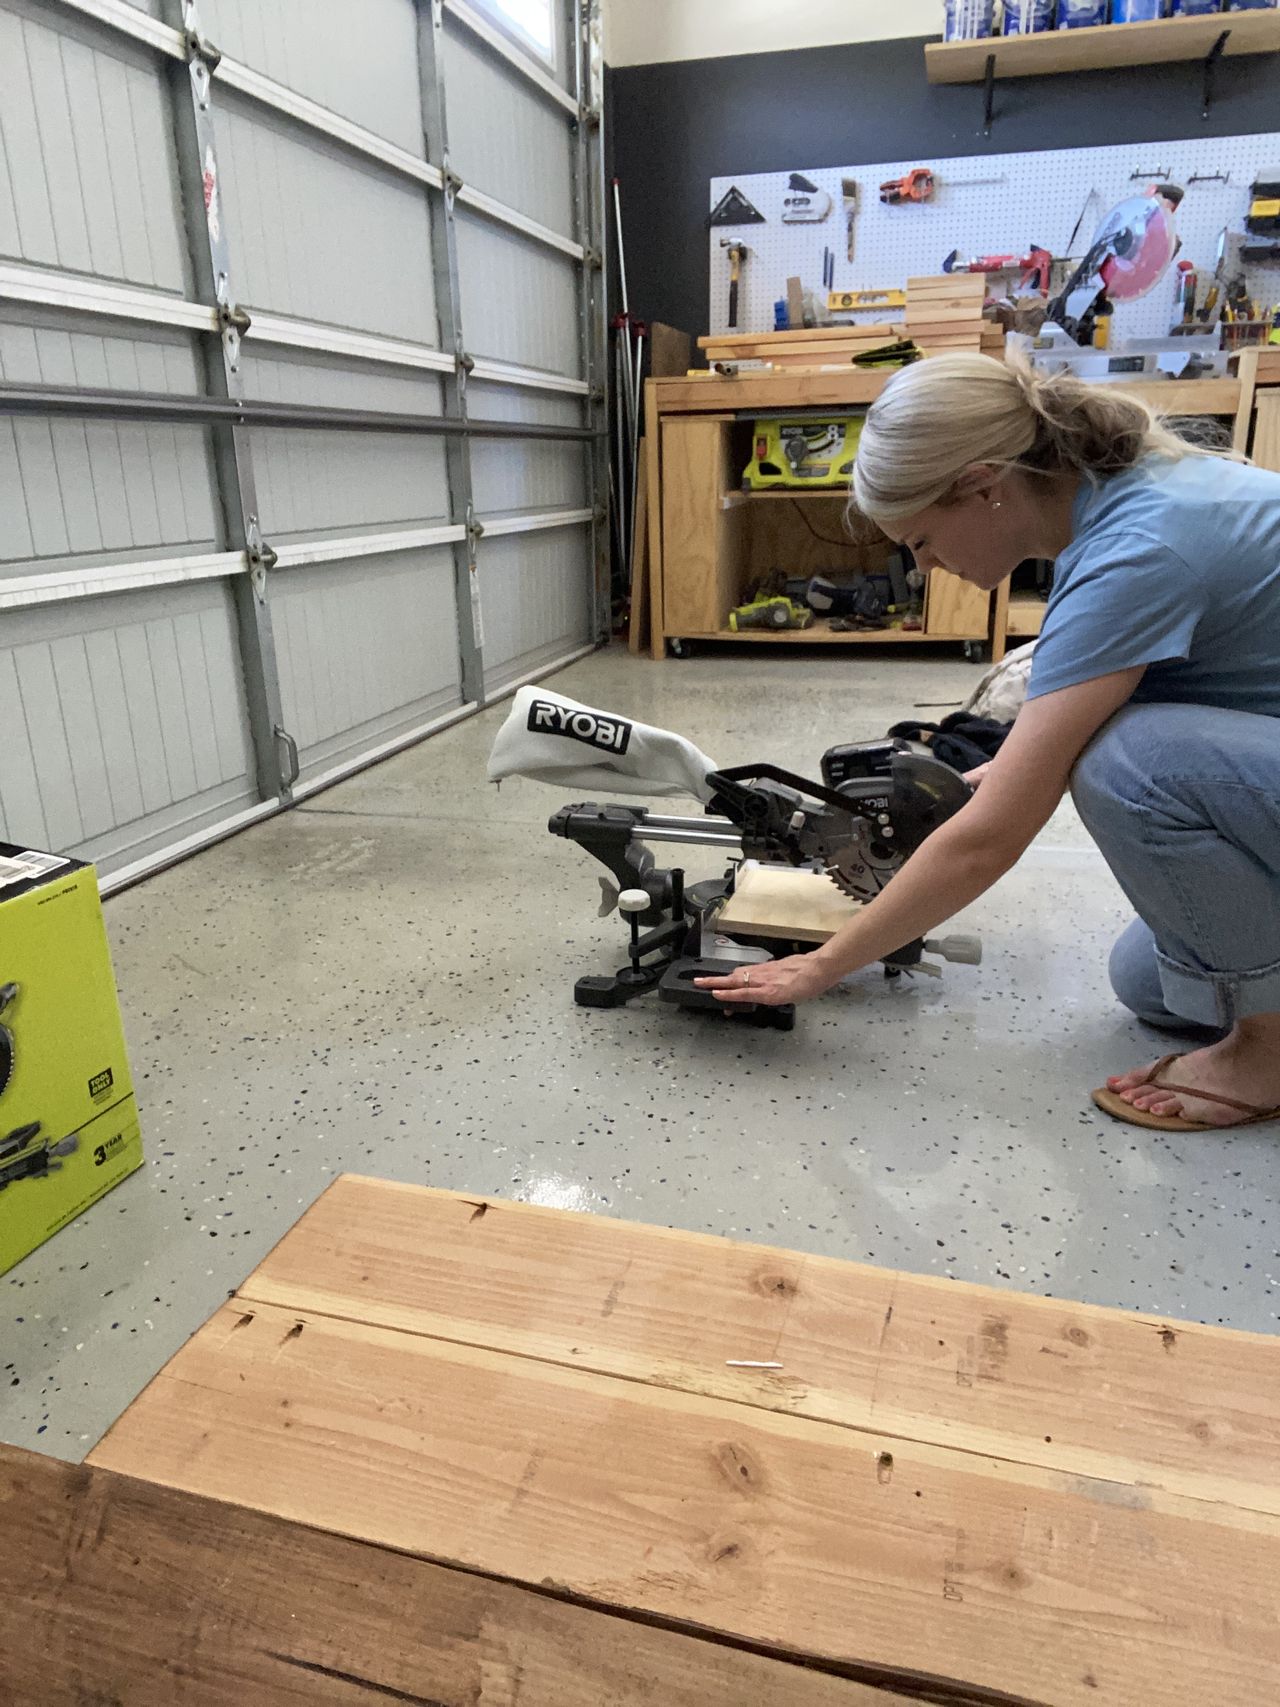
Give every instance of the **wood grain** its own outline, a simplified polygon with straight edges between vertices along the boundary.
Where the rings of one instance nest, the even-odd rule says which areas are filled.
[[[1252,459],[1260,467],[1280,472],[1280,391],[1263,387],[1256,394],[1252,451]]]
[[[379,1701],[417,1707],[740,1707],[906,1707],[907,1697],[676,1632],[639,1624],[260,1513],[126,1477],[0,1447],[0,1509],[6,1537],[6,1589],[0,1600],[0,1699],[9,1707],[368,1707]]]
[[[837,889],[828,876],[790,868],[764,867],[747,862],[740,868],[735,889],[718,920],[718,927],[729,933],[746,932],[762,937],[822,944],[860,911],[860,904]]]
[[[736,476],[729,466],[728,417],[668,418],[661,423],[663,479],[662,508],[664,598],[661,623],[665,635],[676,636],[725,627],[729,610],[739,602],[740,561],[731,546],[736,536],[733,515],[720,512],[720,497]]]
[[[983,1690],[1068,1707],[1108,1701],[1167,1707],[1200,1701],[1261,1702],[1280,1696],[1280,1521],[1267,1516],[875,1435],[863,1440],[810,1420],[331,1318],[230,1302],[195,1336],[96,1448],[93,1463],[401,1551],[541,1588],[606,1609],[621,1608],[816,1659],[862,1677],[924,1673],[981,1700]]]
[[[984,76],[987,56],[995,56],[997,78],[1043,75],[1120,66],[1155,64],[1206,58],[1220,33],[1228,32],[1224,53],[1230,56],[1280,50],[1280,17],[1272,10],[1234,12],[1224,17],[1216,13],[1058,31],[1050,33],[925,44],[926,73],[930,83],[979,82]]]
[[[662,620],[664,568],[662,529],[661,422],[657,380],[644,381],[645,426],[643,440],[646,468],[646,477],[649,640],[650,657],[656,661],[665,658],[665,643]]]
[[[987,638],[990,621],[991,594],[973,586],[948,571],[934,569],[929,572],[927,580],[924,629],[927,637],[935,634],[962,635],[983,640]]]
[[[648,559],[648,464],[647,448],[642,443],[639,454],[632,545],[630,599],[628,618],[627,646],[630,654],[639,655],[648,649],[650,642],[650,575]]]
[[[722,1239],[349,1176],[336,1180],[240,1289],[248,1310],[257,1302],[356,1319],[576,1367],[1062,1470],[1280,1513],[1280,1340],[893,1271]],[[726,1359],[781,1359],[779,1373],[726,1368]]]

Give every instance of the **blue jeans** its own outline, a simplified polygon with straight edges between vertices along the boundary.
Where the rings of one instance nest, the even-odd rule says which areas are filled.
[[[1131,703],[1108,722],[1081,755],[1071,777],[1077,809],[1138,917],[1119,938],[1112,952],[1109,975],[1118,998],[1142,1019],[1157,1026],[1228,1029],[1241,1017],[1280,1011],[1280,718],[1200,706]]]

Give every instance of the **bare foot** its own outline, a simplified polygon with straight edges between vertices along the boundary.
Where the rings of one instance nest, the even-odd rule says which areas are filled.
[[[1225,1039],[1177,1058],[1160,1077],[1203,1094],[1185,1095],[1146,1082],[1154,1064],[1107,1079],[1108,1088],[1134,1107],[1159,1116],[1177,1116],[1206,1125],[1230,1126],[1250,1118],[1244,1110],[1214,1100],[1213,1092],[1262,1110],[1280,1109],[1280,1014],[1253,1016],[1240,1022]]]

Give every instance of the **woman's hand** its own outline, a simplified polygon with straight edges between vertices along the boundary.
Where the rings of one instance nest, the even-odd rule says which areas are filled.
[[[988,774],[994,761],[989,761],[963,774],[965,780],[971,788],[976,790]]]
[[[696,988],[711,990],[719,1001],[727,1005],[757,1005],[774,1006],[802,1002],[820,995],[839,981],[840,973],[832,971],[813,954],[801,954],[777,960],[743,966],[727,976],[694,979]]]

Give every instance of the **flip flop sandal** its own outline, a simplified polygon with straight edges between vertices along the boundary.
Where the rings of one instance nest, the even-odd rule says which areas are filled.
[[[1117,1120],[1156,1130],[1198,1132],[1216,1130],[1233,1130],[1238,1127],[1280,1119],[1280,1107],[1266,1109],[1223,1095],[1211,1095],[1163,1080],[1158,1076],[1183,1056],[1171,1053],[1160,1059],[1142,1082],[1177,1095],[1181,1095],[1239,1110],[1247,1117],[1241,1121],[1225,1124],[1193,1121],[1182,1116],[1158,1115],[1135,1107],[1107,1088],[1099,1088],[1091,1092],[1092,1101],[1101,1110]]]

